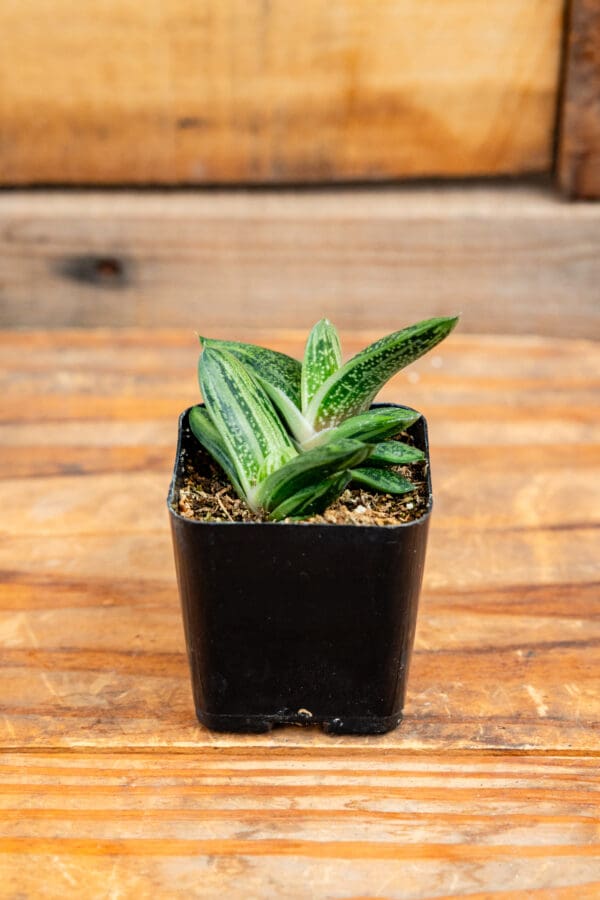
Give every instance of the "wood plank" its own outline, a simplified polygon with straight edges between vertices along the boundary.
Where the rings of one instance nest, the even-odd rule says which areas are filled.
[[[462,328],[468,332],[534,333],[564,337],[600,337],[600,207],[562,205],[546,189],[530,187],[445,187],[309,192],[106,193],[14,192],[0,196],[0,259],[4,260],[0,288],[0,325],[5,327],[118,326],[163,326],[209,331],[235,329],[235,334],[274,327],[306,329],[325,313],[342,328],[388,330],[429,315],[463,312]]]
[[[468,0],[446,0],[442,10],[436,0],[388,0],[365,3],[358,0],[306,0],[302,3],[229,0],[177,0],[168,4],[140,4],[130,0],[53,0],[23,0],[1,6],[0,31],[6,36],[0,58],[2,148],[0,152],[0,177],[2,184],[181,184],[253,182],[325,182],[348,179],[379,180],[397,176],[499,174],[549,170],[551,159],[561,37],[562,0],[493,0],[484,5]]]
[[[572,199],[600,199],[600,6],[596,0],[570,0],[563,88],[561,102],[560,140],[558,150],[558,182],[564,193]]]
[[[0,337],[0,383],[5,413],[0,426],[0,506],[7,512],[0,532],[0,631],[3,641],[4,747],[149,747],[258,746],[265,739],[217,737],[196,726],[193,716],[164,502],[179,410],[198,398],[195,376],[197,345],[193,335],[178,330],[73,331],[4,332]],[[600,425],[593,399],[600,367],[597,343],[544,338],[470,336],[459,333],[393,380],[385,396],[422,408],[430,422],[436,503],[406,718],[401,729],[376,743],[380,748],[540,748],[599,752],[600,740],[589,724],[600,715],[595,684],[600,656],[597,612],[598,484]],[[272,746],[331,746],[333,741],[316,732],[285,728],[270,739]],[[299,356],[305,335],[298,331],[254,333],[264,343]],[[344,336],[345,353],[356,352],[378,333],[364,332]],[[352,739],[345,746],[372,746],[372,740]],[[144,497],[143,512],[129,498]]]
[[[332,746],[327,750],[265,749],[260,755],[205,749],[199,757],[187,754],[6,754],[0,757],[0,876],[8,896],[35,896],[43,883],[47,896],[104,895],[107,889],[123,896],[269,898],[379,897],[394,900],[439,896],[450,889],[452,897],[499,897],[503,900],[526,896],[541,900],[576,900],[597,897],[600,856],[598,803],[599,780],[596,762],[582,757],[444,755],[413,756],[354,751]]]
[[[286,728],[264,737],[207,733],[194,718],[164,503],[177,411],[194,398],[195,337],[178,329],[0,332],[0,391],[8,403],[0,427],[0,621],[0,894],[10,897],[79,898],[83,896],[281,900],[477,898],[481,900],[595,900],[600,889],[599,734],[600,620],[598,616],[597,524],[600,421],[590,411],[600,351],[592,341],[456,335],[393,381],[389,395],[422,406],[431,420],[436,505],[405,718],[399,730],[379,738],[329,738],[314,729]],[[300,331],[254,331],[262,342],[298,355],[305,337]],[[347,334],[345,352],[355,352],[377,333]]]

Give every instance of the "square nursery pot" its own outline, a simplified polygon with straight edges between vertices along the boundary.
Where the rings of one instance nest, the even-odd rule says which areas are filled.
[[[205,467],[208,459],[188,427],[188,409],[180,416],[177,455],[168,499],[175,558],[196,712],[200,722],[215,731],[263,732],[282,724],[319,724],[328,734],[382,734],[396,727],[401,720],[424,564],[431,503],[427,425],[422,417],[410,429],[416,445],[426,453],[428,501],[425,515],[412,523],[395,526],[329,525],[298,523],[240,523],[202,522],[186,518],[177,513],[177,497],[187,459]]]

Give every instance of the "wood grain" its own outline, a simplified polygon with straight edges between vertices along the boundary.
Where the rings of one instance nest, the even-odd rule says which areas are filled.
[[[332,738],[312,729],[285,728],[266,736],[213,735],[195,723],[173,570],[165,500],[179,410],[197,399],[195,337],[183,330],[87,330],[0,332],[0,559],[0,896],[8,898],[220,898],[268,900],[424,900],[428,898],[594,900],[600,890],[600,735],[600,637],[598,563],[600,422],[592,404],[600,370],[598,345],[585,340],[456,335],[394,379],[385,395],[423,409],[430,422],[436,502],[405,721],[399,730],[380,738]],[[305,337],[299,330],[240,333],[297,355]],[[344,351],[352,354],[377,335],[366,331],[345,334]]]
[[[600,199],[600,4],[595,0],[570,0],[564,81],[561,102],[561,122],[558,152],[558,181],[565,194],[574,199]]]
[[[197,345],[192,333],[138,330],[74,332],[5,332],[0,340],[0,388],[2,392],[0,504],[5,511],[0,548],[0,633],[3,637],[5,746],[72,747],[229,746],[229,739],[206,735],[193,721],[164,500],[171,465],[177,413],[198,398],[195,376]],[[528,338],[471,337],[459,334],[394,379],[383,395],[423,409],[430,421],[437,498],[406,720],[401,730],[379,741],[378,746],[426,749],[492,747],[600,750],[600,736],[589,727],[600,711],[595,681],[600,653],[600,630],[593,598],[598,594],[598,417],[593,398],[598,389],[598,347],[591,342]],[[305,335],[293,332],[254,332],[256,339],[298,355]],[[331,746],[319,732],[289,729],[274,734],[274,744]],[[377,334],[355,331],[344,339],[345,353],[355,352]],[[343,746],[370,746],[370,740],[352,739]],[[264,740],[248,737],[240,741],[251,747]]]
[[[6,36],[0,57],[1,182],[5,184],[63,183],[112,184],[179,184],[255,182],[323,182],[428,175],[463,175],[547,171],[550,167],[560,51],[562,0],[493,0],[485,5],[468,0],[446,0],[442,10],[436,0],[306,0],[301,4],[283,0],[272,3],[236,0],[173,0],[169,4],[137,3],[133,0],[53,0],[22,0],[1,5],[0,32]]]
[[[399,322],[419,320],[424,315],[463,313],[463,329],[470,332],[534,333],[565,337],[600,337],[600,207],[559,203],[550,192],[534,187],[445,187],[433,188],[376,189],[313,192],[101,193],[7,193],[0,197],[0,324],[6,327],[117,326],[174,326],[203,331],[301,327],[307,329],[325,313],[341,327],[394,330]]]
[[[90,754],[6,754],[0,761],[0,868],[5,896],[35,896],[43,882],[48,897],[106,896],[107,889],[125,897],[273,898],[358,898],[491,897],[480,888],[497,889],[501,900],[526,896],[539,900],[597,897],[600,856],[597,767],[583,757],[499,757],[448,754],[419,757],[329,748],[325,751],[269,749],[257,754],[206,748],[200,757],[178,754],[114,754],[108,758]]]

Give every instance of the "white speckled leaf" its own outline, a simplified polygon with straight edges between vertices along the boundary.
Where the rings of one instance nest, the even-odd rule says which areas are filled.
[[[407,465],[424,459],[425,455],[422,451],[415,447],[396,440],[389,440],[375,445],[373,452],[366,463],[370,466]]]
[[[311,400],[319,389],[327,380],[333,374],[340,368],[342,362],[340,341],[336,328],[324,317],[312,328],[307,341],[302,365],[301,382],[301,393],[302,409],[305,414]]]
[[[254,375],[260,378],[264,386],[271,385],[285,396],[299,409],[301,394],[301,362],[283,353],[256,345],[239,342],[219,340],[199,337],[203,347],[221,349],[229,352],[251,370]]]
[[[209,414],[223,441],[228,455],[233,463],[241,486],[248,500],[257,483],[296,456],[297,452],[293,445],[265,391],[240,361],[227,351],[207,346],[202,353],[199,365],[200,388]]]
[[[285,354],[255,345],[231,341],[223,341],[201,337],[200,341],[206,349],[214,348],[228,351],[247,367],[259,382],[271,399],[296,439],[301,443],[313,434],[313,429],[305,420],[300,409],[301,401],[301,362]]]
[[[314,396],[305,415],[316,431],[337,425],[345,419],[367,409],[383,385],[398,371],[430,350],[448,335],[459,319],[455,317],[426,320],[389,335],[372,344],[354,357],[330,377]]]
[[[224,442],[212,421],[206,409],[196,405],[189,412],[189,426],[195,437],[212,456],[223,469],[235,488],[238,495],[243,496],[243,492],[236,473],[235,467],[228,453]]]
[[[285,501],[302,490],[318,486],[322,481],[335,474],[339,474],[363,462],[371,454],[371,447],[356,441],[348,440],[341,440],[308,451],[299,455],[273,473],[256,488],[253,498],[256,506],[269,512],[273,511]]]
[[[320,432],[311,439],[310,445],[317,446],[324,444],[329,441],[344,438],[354,439],[373,444],[398,434],[408,428],[420,418],[420,413],[412,409],[400,407],[383,407],[369,410],[347,419],[337,426]]]
[[[285,518],[303,518],[324,512],[344,491],[351,479],[350,471],[345,470],[319,482],[317,485],[312,485],[298,492],[278,506],[268,517],[273,521],[278,521]]]
[[[409,480],[394,472],[383,469],[369,468],[356,468],[351,470],[352,481],[360,484],[376,491],[394,494],[403,494],[414,490],[415,486]]]

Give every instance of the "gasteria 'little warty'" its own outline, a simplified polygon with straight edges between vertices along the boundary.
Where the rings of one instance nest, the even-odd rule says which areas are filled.
[[[199,363],[199,382],[205,405],[192,408],[188,421],[194,435],[225,471],[237,492],[253,511],[274,521],[289,518],[301,519],[323,511],[340,495],[351,481],[375,490],[398,494],[413,490],[413,484],[392,468],[424,458],[420,450],[392,438],[408,429],[421,415],[412,409],[393,407],[369,408],[381,388],[395,373],[430,350],[446,337],[458,321],[457,317],[428,319],[379,339],[342,365],[340,342],[336,329],[326,318],[317,323],[310,333],[302,362],[270,349],[243,343],[201,338],[202,350]]]

